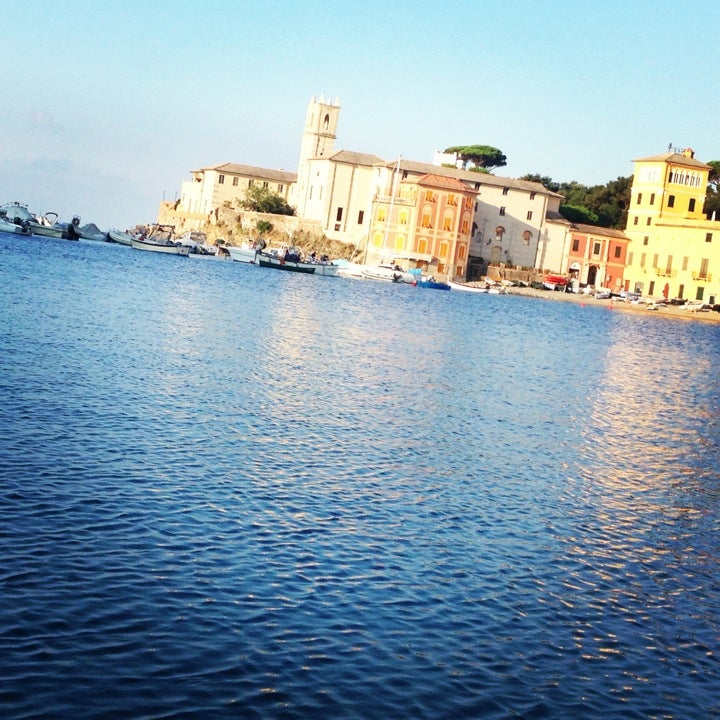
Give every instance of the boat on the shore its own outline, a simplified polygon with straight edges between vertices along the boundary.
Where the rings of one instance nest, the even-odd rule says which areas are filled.
[[[484,294],[488,294],[488,288],[486,284],[480,285],[473,285],[465,283],[460,283],[452,281],[447,281],[451,289],[466,292]]]
[[[148,251],[167,254],[171,254],[188,257],[190,252],[190,247],[174,240],[173,236],[174,232],[174,226],[170,225],[155,224],[150,226],[150,231],[147,236],[133,237],[132,242],[133,249]]]

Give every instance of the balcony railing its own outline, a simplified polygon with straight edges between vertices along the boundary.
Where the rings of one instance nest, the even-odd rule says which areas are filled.
[[[692,280],[699,280],[708,282],[712,281],[712,274],[706,272],[704,273],[700,272],[692,272]]]

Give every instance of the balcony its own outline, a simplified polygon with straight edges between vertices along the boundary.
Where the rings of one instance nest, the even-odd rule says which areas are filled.
[[[692,272],[692,279],[697,281],[701,281],[708,282],[712,281],[712,274],[705,272],[706,273],[700,272]]]

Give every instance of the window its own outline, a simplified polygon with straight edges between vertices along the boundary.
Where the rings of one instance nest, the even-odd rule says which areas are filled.
[[[670,195],[669,197],[668,195],[668,207],[673,209],[675,201],[675,197],[674,195]]]
[[[430,228],[432,227],[431,222],[431,217],[429,212],[424,212],[422,216],[422,222],[421,224],[423,228]]]
[[[448,205],[452,206],[456,206],[457,204],[456,196],[454,194],[450,194],[448,197]]]
[[[646,220],[646,224],[647,226],[651,225],[651,217],[648,216]]]
[[[652,267],[655,269],[657,269],[658,265],[659,255],[658,254],[654,254],[653,256],[653,260]]]
[[[593,250],[593,254],[595,255],[599,255],[601,251],[601,243],[599,242],[595,242],[594,245]]]
[[[655,193],[652,193],[650,197],[650,205],[654,205],[655,195]]]
[[[446,231],[450,231],[452,228],[452,219],[450,216],[446,216],[443,220],[443,230]]]
[[[534,211],[528,211],[527,214],[527,219],[528,221],[532,220],[533,212]]]
[[[249,179],[248,182],[248,187],[250,187],[254,185],[254,181],[253,179]]]
[[[574,252],[578,252],[580,243],[579,239],[575,238],[577,239],[573,239],[572,246],[572,251]]]
[[[284,185],[280,184],[278,184],[278,193],[283,193],[284,189]]]
[[[504,196],[508,195],[509,191],[509,189],[508,187],[504,187],[502,193]]]
[[[343,210],[343,208],[342,207],[338,207],[336,215],[336,221],[338,222],[342,220]]]
[[[627,264],[628,266],[632,266],[633,262],[633,252],[629,252],[631,253],[628,253]]]
[[[503,217],[506,213],[506,208],[505,206],[501,206],[499,210],[499,214]]]
[[[672,265],[673,257],[672,255],[668,255],[666,266],[666,275],[671,275],[672,271]]]
[[[638,205],[641,204],[642,200],[642,193],[638,193],[637,199],[637,203]]]
[[[379,232],[375,232],[373,236],[373,245],[378,248],[382,247],[383,243],[383,233]]]
[[[239,178],[237,177],[233,177],[233,181],[232,183],[233,187],[236,187],[238,184]]]
[[[265,189],[268,189],[269,187],[269,183],[267,181],[263,181],[262,187]]]
[[[224,184],[225,180],[225,176],[224,174],[220,174],[218,178],[218,184]]]
[[[689,257],[688,256],[684,256],[686,257],[683,257],[682,268],[683,271],[687,271],[689,261]]]
[[[694,212],[695,208],[696,201],[694,197],[689,200],[689,206],[688,208],[689,212]]]
[[[530,195],[529,199],[532,200],[536,197],[536,192],[531,192]]]
[[[699,275],[699,279],[708,280],[708,273],[709,259],[703,258],[701,261],[701,266]]]
[[[379,207],[377,210],[376,217],[377,221],[381,222],[385,221],[386,213],[386,209],[383,207]]]
[[[404,209],[399,213],[399,224],[403,225],[407,225],[408,223],[408,211]]]
[[[649,284],[648,291],[648,295],[652,296],[653,294],[654,296],[654,291],[655,281],[651,281]]]
[[[643,245],[647,246],[649,242],[649,236],[644,236],[643,241]]]
[[[360,226],[363,222],[364,218],[364,210],[360,210],[358,213],[358,223]]]
[[[636,225],[637,225],[639,220],[638,216],[635,216],[634,219],[633,224]]]
[[[642,252],[640,262],[640,267],[643,268],[645,267],[646,259],[646,254]]]
[[[439,253],[438,254],[440,258],[445,259],[448,257],[448,251],[449,247],[448,242],[444,241],[440,243]]]
[[[461,232],[466,235],[469,231],[469,221],[470,220],[466,219],[462,221],[462,227]]]
[[[434,202],[435,199],[432,191],[428,190],[427,192],[426,190],[425,198],[427,202]]]
[[[708,233],[706,233],[705,242],[711,242],[712,240],[712,233],[710,232]]]
[[[614,256],[616,259],[621,258],[622,252],[622,248],[620,245],[616,245],[614,249]]]
[[[682,299],[684,294],[684,284],[680,284],[679,286],[678,293],[678,298]]]

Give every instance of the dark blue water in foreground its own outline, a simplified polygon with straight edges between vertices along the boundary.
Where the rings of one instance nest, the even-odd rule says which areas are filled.
[[[710,718],[720,716],[720,326],[524,298],[444,293],[379,283],[295,275],[219,261],[162,256],[115,246],[0,236],[0,716],[7,718]]]

